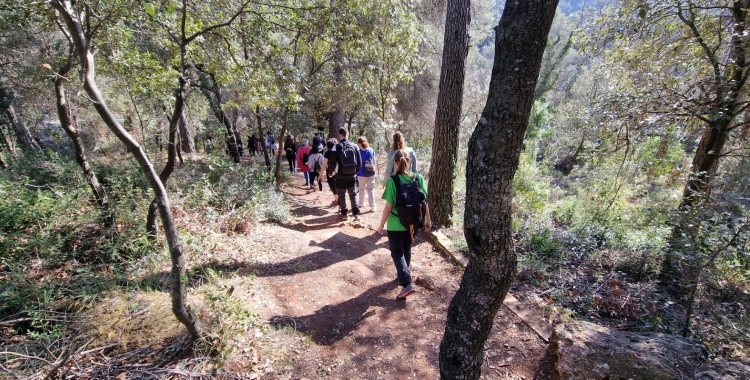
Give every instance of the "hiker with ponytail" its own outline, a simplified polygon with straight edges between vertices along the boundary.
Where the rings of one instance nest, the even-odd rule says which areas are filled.
[[[382,197],[386,202],[377,232],[382,235],[386,229],[392,258],[397,272],[399,284],[403,287],[396,298],[403,299],[416,291],[412,284],[412,279],[409,269],[411,258],[411,249],[415,234],[421,227],[428,231],[432,228],[430,215],[426,200],[427,187],[421,174],[410,173],[411,159],[407,150],[399,149],[394,153],[393,162],[396,174],[387,178],[386,187]]]

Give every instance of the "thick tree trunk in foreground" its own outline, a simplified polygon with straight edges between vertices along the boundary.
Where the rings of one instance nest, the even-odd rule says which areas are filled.
[[[497,311],[501,306],[516,273],[517,259],[512,244],[511,209],[511,190],[533,101],[534,92],[548,35],[559,0],[526,0],[518,2],[507,2],[500,22],[496,29],[495,58],[487,103],[470,141],[467,165],[467,186],[464,233],[469,247],[469,262],[459,288],[449,306],[445,330],[440,349],[440,371],[442,379],[479,379],[483,358],[483,349]]]
[[[182,111],[178,124],[180,139],[180,147],[182,152],[189,153],[194,153],[195,149],[194,144],[187,126],[184,109]]]
[[[85,91],[90,98],[95,109],[107,126],[128,149],[136,160],[152,188],[158,201],[158,207],[169,248],[172,265],[172,287],[171,292],[172,310],[176,317],[187,329],[194,342],[202,338],[202,330],[198,321],[186,307],[185,300],[186,292],[184,278],[186,271],[186,267],[176,227],[171,212],[168,196],[165,188],[156,173],[146,154],[138,143],[120,124],[109,109],[96,83],[94,55],[89,50],[90,46],[82,27],[78,14],[73,8],[70,0],[52,0],[51,4],[63,19],[66,27],[74,42],[81,64],[81,77]]]
[[[54,82],[55,86],[56,106],[61,126],[65,131],[71,140],[73,144],[76,156],[76,161],[81,168],[97,203],[103,207],[107,205],[108,201],[106,193],[103,188],[99,183],[93,170],[90,166],[86,157],[83,143],[77,130],[77,125],[71,116],[70,105],[66,97],[64,83],[71,68],[72,55],[59,70]]]
[[[469,27],[471,18],[470,5],[470,0],[447,0],[447,6],[442,65],[441,72],[432,147],[432,155],[428,196],[432,221],[438,225],[449,226],[453,223],[451,219],[453,209],[453,189],[457,157],[459,129],[460,125],[465,68],[465,62],[469,47]]]
[[[18,117],[13,105],[14,99],[14,95],[8,92],[4,87],[0,86],[0,111],[2,114],[0,117],[4,117],[13,131],[19,144],[23,149],[28,151],[41,149],[33,138],[23,122]]]

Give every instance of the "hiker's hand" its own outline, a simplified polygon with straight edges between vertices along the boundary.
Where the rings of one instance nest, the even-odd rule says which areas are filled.
[[[424,226],[425,232],[429,232],[432,226],[431,220],[430,222],[429,220],[425,222]]]
[[[384,227],[382,224],[378,227],[377,232],[378,234],[383,235],[384,235]]]

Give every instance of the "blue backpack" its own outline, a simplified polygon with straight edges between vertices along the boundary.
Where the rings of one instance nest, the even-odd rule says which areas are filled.
[[[375,174],[375,169],[373,152],[370,148],[366,150],[362,150],[362,170],[364,174],[368,177]]]

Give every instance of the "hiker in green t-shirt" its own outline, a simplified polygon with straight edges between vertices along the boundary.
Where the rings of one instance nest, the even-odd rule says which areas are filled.
[[[391,253],[397,272],[399,283],[403,287],[397,298],[403,299],[416,291],[413,286],[409,268],[411,257],[411,249],[413,238],[412,231],[401,223],[399,217],[392,212],[397,212],[395,208],[397,192],[393,178],[389,177],[386,183],[386,188],[382,197],[386,202],[377,232],[382,235],[385,227],[387,234]],[[416,179],[423,193],[427,195],[427,187],[424,182],[424,178],[419,174],[414,174],[409,172],[410,161],[408,152],[404,150],[397,150],[394,156],[394,164],[397,168],[397,176],[402,184],[407,184]],[[425,208],[424,227],[426,232],[432,227],[429,208]]]

